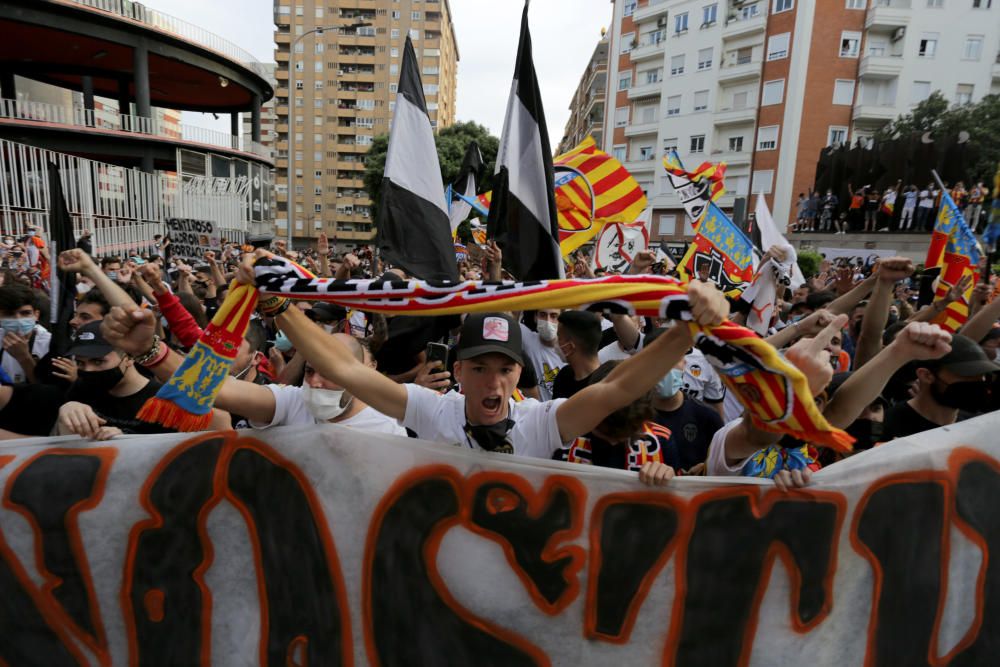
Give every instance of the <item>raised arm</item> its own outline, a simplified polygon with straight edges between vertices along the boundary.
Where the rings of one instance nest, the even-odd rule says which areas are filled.
[[[877,279],[871,297],[865,310],[854,358],[854,369],[861,368],[882,349],[882,335],[887,322],[894,284],[912,275],[914,268],[911,260],[903,257],[892,257],[879,262],[877,272]]]
[[[637,354],[623,362],[600,383],[586,387],[559,406],[556,416],[561,438],[565,442],[592,431],[607,415],[641,398],[684,357],[693,342],[687,323],[678,323]],[[723,295],[714,286],[693,280],[687,288],[695,323],[706,325],[720,324],[728,314],[729,306]]]
[[[1000,298],[996,298],[993,302],[983,304],[958,332],[979,343],[990,330],[995,322],[1000,318]]]
[[[58,259],[58,268],[67,272],[76,272],[89,278],[100,291],[112,307],[117,306],[127,309],[135,309],[137,306],[129,295],[114,281],[101,271],[88,254],[81,249],[70,249],[60,253]]]
[[[877,280],[877,276],[873,274],[836,299],[827,306],[828,310],[836,315],[843,314],[849,314],[851,310],[869,295],[873,289]]]

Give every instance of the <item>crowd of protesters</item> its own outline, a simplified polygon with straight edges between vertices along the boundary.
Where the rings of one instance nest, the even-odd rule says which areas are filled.
[[[848,184],[849,200],[843,201],[830,188],[824,193],[816,192],[800,193],[796,205],[796,219],[789,231],[843,234],[851,232],[894,232],[927,233],[932,231],[941,204],[943,191],[934,181],[922,187],[914,184],[905,185],[900,180],[895,186],[881,190],[869,185],[858,187]],[[981,181],[969,187],[961,180],[953,185],[943,183],[972,231],[979,232],[985,228],[989,210],[990,189]]]
[[[285,425],[329,422],[368,432],[405,435],[477,449],[628,470],[648,484],[663,484],[676,475],[739,475],[771,478],[781,488],[808,484],[811,473],[840,456],[806,441],[758,430],[703,353],[693,348],[689,329],[666,320],[561,309],[439,317],[385,317],[332,305],[270,297],[262,301],[215,403],[211,428],[262,429]],[[270,254],[296,261],[322,277],[404,279],[401,268],[384,266],[368,249],[339,253],[323,236],[314,247],[297,253],[274,241],[268,251],[231,243],[192,262],[171,255],[169,240],[157,236],[154,248],[121,256],[92,257],[86,236],[75,248],[50,258],[39,229],[26,238],[4,237],[0,295],[0,430],[2,438],[70,434],[101,440],[125,434],[165,432],[164,427],[137,419],[138,410],[176,370],[221,303],[232,281],[253,282],[253,258]],[[802,285],[783,290],[766,339],[804,374],[826,421],[856,437],[855,452],[1000,408],[996,357],[1000,341],[1000,306],[992,279],[974,287],[968,323],[954,336],[931,323],[966,286],[958,285],[943,300],[920,288],[913,264],[906,258],[889,258],[861,268],[825,264]],[[61,356],[51,355],[46,277],[57,268],[77,274],[71,345]],[[688,289],[693,318],[704,325],[746,320],[747,304],[726,299],[715,286],[695,280]],[[458,266],[463,279],[503,279],[501,249],[492,243],[477,246]],[[667,271],[646,251],[633,256],[630,273]],[[593,276],[583,256],[567,273]]]

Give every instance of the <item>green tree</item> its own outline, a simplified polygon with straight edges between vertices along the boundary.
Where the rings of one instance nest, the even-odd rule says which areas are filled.
[[[949,110],[949,103],[939,90],[933,92],[930,96],[915,106],[912,112],[898,117],[881,128],[875,135],[878,140],[889,140],[897,136],[906,137],[915,132],[921,133],[935,131],[938,127]]]
[[[797,254],[797,263],[804,277],[807,279],[811,278],[819,273],[819,269],[823,258],[819,253],[811,250],[799,250]]]
[[[441,169],[442,181],[445,187],[457,178],[469,142],[474,140],[478,143],[485,165],[482,179],[478,185],[480,192],[492,189],[492,177],[499,145],[499,139],[491,135],[485,127],[474,122],[463,122],[454,124],[439,131],[434,137]],[[364,185],[372,204],[372,217],[377,219],[377,210],[380,203],[381,187],[385,165],[389,135],[385,134],[375,138],[366,155],[365,164]]]

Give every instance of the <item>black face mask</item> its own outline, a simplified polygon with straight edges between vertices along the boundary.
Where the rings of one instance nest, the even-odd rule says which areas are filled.
[[[124,374],[120,367],[117,366],[113,368],[99,371],[78,371],[78,380],[86,389],[101,393],[107,393],[121,382],[124,378]]]
[[[513,454],[513,446],[506,437],[514,425],[514,421],[508,418],[495,424],[489,425],[473,425],[466,423],[465,428],[466,435],[475,441],[479,446],[488,451]]]
[[[979,412],[987,410],[990,404],[989,387],[985,382],[978,381],[966,382],[957,382],[946,385],[936,379],[931,386],[931,394],[935,401],[941,405],[946,407],[965,410],[971,412]]]
[[[883,423],[869,419],[857,419],[852,424],[847,427],[846,432],[857,440],[854,444],[854,450],[860,451],[869,449],[881,440],[883,433]]]

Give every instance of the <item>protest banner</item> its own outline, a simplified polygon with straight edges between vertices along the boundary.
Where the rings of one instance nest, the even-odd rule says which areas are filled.
[[[841,248],[832,248],[820,247],[819,252],[825,259],[830,260],[836,264],[844,261],[847,265],[856,266],[865,266],[873,264],[875,260],[898,256],[897,250],[881,249],[863,249]]]
[[[245,664],[344,665],[839,665],[993,664],[1000,648],[1000,571],[990,553],[1000,546],[1000,449],[993,415],[880,446],[819,471],[806,489],[782,494],[769,481],[747,478],[679,478],[656,490],[640,485],[634,473],[494,454],[326,425],[242,432],[130,437],[98,444],[65,438],[22,440],[0,446],[0,663],[8,665]]]
[[[220,252],[222,246],[221,233],[217,226],[211,221],[171,218],[166,221],[171,241],[171,250],[172,256],[180,258],[189,262],[201,259],[206,251]]]

